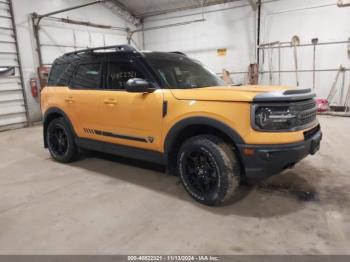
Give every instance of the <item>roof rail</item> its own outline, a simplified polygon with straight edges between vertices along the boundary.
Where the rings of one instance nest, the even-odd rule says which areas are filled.
[[[188,56],[184,53],[179,51],[174,51],[172,52],[171,53],[182,55],[185,56]]]
[[[93,52],[97,50],[115,49],[115,51],[127,51],[131,52],[136,51],[138,50],[136,49],[130,45],[115,45],[111,46],[108,46],[92,48],[87,49],[79,50],[72,52],[66,53],[65,55],[79,54],[84,53]]]

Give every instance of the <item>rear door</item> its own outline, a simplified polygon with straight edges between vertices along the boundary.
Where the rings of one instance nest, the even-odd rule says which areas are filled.
[[[91,139],[97,139],[100,137],[93,131],[101,127],[101,121],[100,117],[101,113],[101,104],[100,102],[103,98],[103,70],[104,72],[103,63],[103,58],[96,58],[89,60],[85,60],[78,65],[72,78],[69,84],[70,91],[65,98],[65,102],[72,112],[69,112],[74,115],[74,127],[78,136]]]

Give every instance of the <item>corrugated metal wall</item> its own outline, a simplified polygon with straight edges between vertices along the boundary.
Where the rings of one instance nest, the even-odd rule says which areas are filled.
[[[0,0],[0,131],[3,130],[26,125],[28,121],[27,112],[24,95],[21,66],[18,51],[17,42],[12,9],[12,4],[10,0]]]

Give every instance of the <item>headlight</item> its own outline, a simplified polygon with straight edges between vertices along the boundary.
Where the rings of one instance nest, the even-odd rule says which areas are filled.
[[[254,105],[253,108],[252,124],[255,129],[267,131],[278,131],[291,129],[297,125],[298,116],[296,112],[291,110],[290,106],[276,106],[270,105],[266,106],[262,105]]]

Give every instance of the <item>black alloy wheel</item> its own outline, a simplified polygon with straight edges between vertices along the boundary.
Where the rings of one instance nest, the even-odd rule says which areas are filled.
[[[210,153],[203,148],[198,148],[187,153],[184,160],[185,168],[187,174],[189,185],[195,190],[197,194],[202,195],[207,195],[212,193],[214,189],[218,186],[219,178],[218,174],[219,172],[217,165],[214,158],[210,154]]]
[[[56,124],[51,130],[49,134],[48,135],[48,142],[51,152],[57,156],[61,157],[65,155],[67,153],[68,149],[68,137],[66,131],[60,124]]]
[[[211,135],[200,135],[191,138],[184,142],[180,148],[178,155],[178,172],[182,183],[189,194],[196,200],[201,203],[212,206],[226,203],[233,198],[239,186],[241,177],[241,169],[235,153],[231,145],[225,142],[221,138]]]
[[[46,139],[49,151],[53,159],[59,162],[63,163],[67,163],[75,161],[79,157],[78,149],[76,145],[74,140],[74,136],[68,123],[64,118],[58,118],[52,120],[48,125],[46,133]]]

